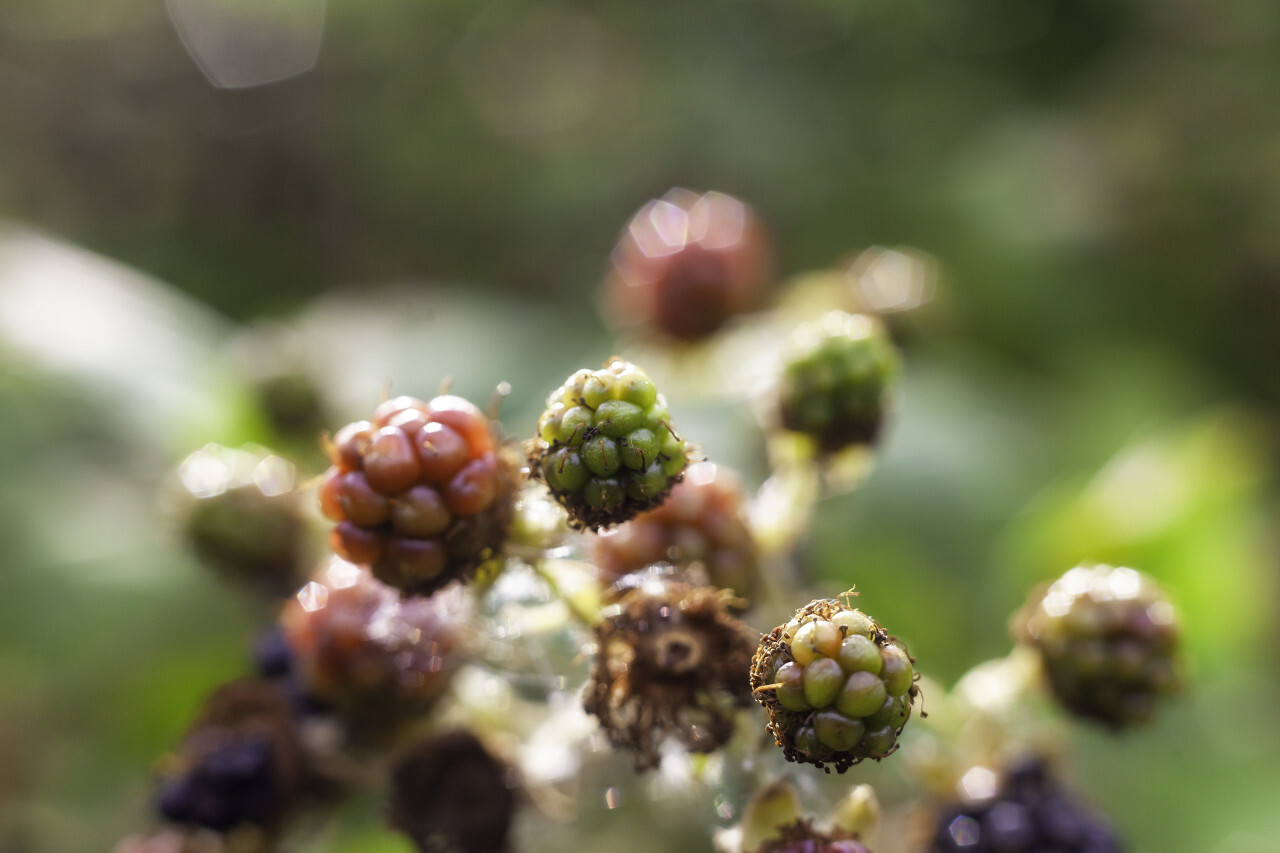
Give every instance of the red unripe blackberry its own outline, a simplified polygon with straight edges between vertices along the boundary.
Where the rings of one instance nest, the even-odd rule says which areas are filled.
[[[514,770],[493,756],[471,732],[459,730],[441,733],[417,742],[399,757],[392,771],[389,810],[389,823],[410,837],[421,853],[502,853],[509,848],[509,836],[517,804],[517,786]]]
[[[354,422],[340,429],[326,447],[332,466],[319,489],[322,512],[337,523],[329,539],[336,553],[353,562],[368,565],[379,579],[409,594],[427,595],[455,579],[465,579],[503,544],[511,518],[516,474],[511,452],[497,441],[492,423],[477,407],[460,397],[443,395],[426,402],[410,397],[396,397],[377,406],[371,421]]]
[[[648,332],[680,340],[697,340],[713,333],[735,315],[757,308],[772,273],[774,263],[772,241],[752,211],[739,200],[715,191],[702,195],[676,188],[661,199],[649,202],[633,217],[612,255],[612,269],[606,280],[606,300],[609,319],[620,327],[638,327]]]
[[[1100,565],[1075,567],[1050,586],[1038,589],[1015,619],[1013,630],[1015,637],[1038,651],[1053,695],[1071,712],[1118,729],[1150,719],[1160,698],[1179,692],[1181,684],[1178,661],[1179,627],[1173,606],[1153,579],[1132,569]]]
[[[879,760],[897,750],[897,738],[910,716],[919,689],[915,682],[914,659],[869,616],[834,599],[818,600],[797,611],[792,620],[768,633],[761,641],[751,664],[751,683],[755,697],[769,713],[769,729],[789,760],[825,767],[830,763],[841,773],[866,758]]]
[[[538,426],[539,436],[528,444],[529,462],[533,475],[542,479],[576,526],[597,529],[629,520],[641,512],[659,506],[682,476],[687,464],[687,445],[675,430],[664,400],[649,377],[633,364],[615,356],[599,371],[579,370],[550,395]]]
[[[450,589],[429,597],[404,597],[371,575],[366,569],[333,557],[284,609],[280,618],[285,640],[293,655],[295,675],[308,696],[330,707],[349,724],[354,737],[390,735],[397,724],[429,709],[445,690],[457,666],[465,602]]]
[[[847,447],[873,443],[878,437],[889,403],[889,394],[899,369],[898,355],[883,326],[872,317],[832,311],[825,315],[817,324],[800,330],[795,351],[784,367],[778,390],[778,414],[782,428],[808,436],[820,453],[833,453]]]
[[[668,562],[688,572],[697,582],[731,590],[738,596],[749,599],[754,591],[758,570],[758,550],[743,515],[746,494],[737,478],[726,468],[706,461],[690,465],[683,480],[675,486],[663,504],[593,538],[590,545],[591,557],[606,584],[612,584],[624,575],[658,562]]]
[[[734,712],[751,701],[746,679],[756,635],[728,613],[726,592],[709,588],[695,588],[680,582],[651,580],[625,590],[606,610],[595,636],[597,655],[585,696],[585,709],[598,718],[613,745],[633,751],[638,770],[658,765],[659,750],[666,737],[674,737],[692,752],[709,752],[726,743],[734,732]]]
[[[294,466],[286,460],[258,449],[233,449],[211,444],[187,457],[179,468],[178,477],[189,499],[183,506],[183,533],[201,562],[225,578],[282,596],[294,591],[305,577],[306,528],[300,513],[299,496],[294,487]]]

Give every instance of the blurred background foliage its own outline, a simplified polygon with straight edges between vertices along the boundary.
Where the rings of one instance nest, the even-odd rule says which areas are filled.
[[[869,609],[908,641],[927,675],[948,685],[974,664],[1008,651],[1007,618],[1032,588],[1084,559],[1132,564],[1166,583],[1186,616],[1195,689],[1147,730],[1122,739],[1074,729],[1068,752],[1076,783],[1107,809],[1138,851],[1279,851],[1280,641],[1275,446],[1280,374],[1280,7],[1263,0],[898,0],[708,0],[669,2],[291,0],[299,21],[323,15],[323,39],[309,71],[264,86],[213,87],[174,29],[187,0],[5,0],[0,10],[0,326],[0,850],[99,850],[148,823],[149,773],[211,686],[244,670],[249,636],[274,614],[201,573],[177,540],[163,488],[174,463],[203,443],[257,441],[312,455],[311,441],[272,433],[253,403],[254,370],[265,362],[310,372],[327,392],[332,428],[367,410],[388,380],[403,392],[429,395],[443,375],[477,401],[503,379],[514,386],[502,418],[512,435],[530,435],[542,397],[575,367],[598,364],[614,348],[594,296],[617,232],[641,203],[675,185],[729,192],[751,203],[775,231],[784,275],[832,265],[871,245],[914,246],[939,262],[938,299],[895,326],[908,362],[900,412],[877,469],[859,492],[822,503],[804,560],[821,595],[856,583]],[[676,386],[671,406],[710,456],[764,477],[750,415]],[[377,804],[354,804],[308,850],[407,850],[381,828]],[[639,838],[643,817],[610,815],[598,837]],[[900,772],[888,763],[855,774],[878,784]],[[285,42],[260,45],[259,60],[295,47]],[[696,835],[662,849],[707,849]]]

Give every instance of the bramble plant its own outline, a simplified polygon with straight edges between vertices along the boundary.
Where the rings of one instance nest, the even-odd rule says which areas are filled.
[[[892,853],[927,850],[1114,851],[1119,842],[1091,811],[1070,801],[1027,730],[1043,724],[1036,696],[1052,695],[1070,712],[1125,728],[1149,718],[1155,703],[1179,684],[1175,612],[1152,580],[1130,569],[1077,568],[1033,598],[1014,623],[1020,646],[1003,661],[975,670],[1000,682],[1006,713],[1022,722],[978,751],[966,742],[980,714],[922,676],[930,670],[845,591],[805,589],[800,556],[814,502],[858,483],[832,473],[848,453],[870,453],[891,422],[901,359],[883,322],[837,299],[797,318],[795,308],[761,310],[760,283],[772,275],[769,238],[745,205],[725,195],[678,192],[643,208],[624,233],[607,285],[614,326],[641,331],[669,363],[652,374],[623,356],[575,372],[551,392],[536,425],[507,426],[460,396],[394,397],[322,441],[330,468],[312,481],[310,499],[329,520],[330,555],[290,599],[259,645],[258,675],[215,690],[164,772],[156,805],[165,825],[120,844],[116,853],[264,853],[300,845],[298,828],[320,821],[343,797],[385,791],[390,823],[424,853],[547,849],[536,832],[520,830],[534,812],[560,821],[572,814],[566,780],[590,787],[592,768],[617,753],[646,779],[721,791],[716,847],[726,853]],[[806,446],[803,453],[769,457],[770,479],[755,492],[716,460],[718,448],[680,431],[659,386],[689,358],[708,371],[745,338],[771,359],[770,388],[737,388],[756,403],[761,431]],[[190,542],[228,578],[259,589],[301,580],[283,555],[303,553],[316,525],[271,523],[272,536],[244,536],[257,522],[209,523],[214,491],[238,514],[227,482],[207,495],[208,473],[182,477],[190,492]],[[867,759],[895,766],[915,798],[893,785],[895,808],[881,831],[877,799],[869,787],[841,782],[841,774]],[[184,463],[188,475],[215,458],[260,459],[210,447]],[[1028,653],[1044,668],[1046,691],[1028,673]],[[602,793],[610,810],[623,795],[611,784]]]

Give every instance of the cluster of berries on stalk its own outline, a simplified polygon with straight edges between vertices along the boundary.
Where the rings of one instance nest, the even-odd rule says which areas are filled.
[[[307,581],[299,568],[305,529],[293,486],[272,481],[274,458],[221,450],[189,459],[182,479],[196,500],[186,528],[198,552],[230,577],[267,577],[269,586],[297,589],[259,651],[259,675],[216,690],[164,772],[157,807],[166,820],[193,832],[151,836],[122,851],[187,850],[199,830],[225,835],[251,827],[257,853],[271,849],[293,811],[351,785],[353,763],[389,770],[389,820],[424,853],[500,853],[510,848],[522,775],[479,729],[436,729],[475,650],[483,599],[500,573],[526,570],[552,588],[551,552],[571,552],[592,564],[591,606],[565,609],[583,620],[582,650],[593,655],[582,704],[614,747],[630,752],[638,771],[660,767],[670,742],[698,754],[727,748],[756,700],[767,715],[765,728],[787,761],[838,771],[893,755],[922,694],[915,662],[903,644],[845,597],[813,600],[763,636],[747,624],[751,607],[779,606],[771,564],[748,520],[752,496],[727,468],[696,457],[649,374],[616,356],[596,370],[577,370],[552,392],[522,453],[478,407],[459,396],[395,397],[323,441],[329,468],[319,479],[318,498],[333,552]],[[760,307],[772,263],[771,244],[751,210],[730,196],[679,191],[646,206],[633,219],[614,253],[605,292],[622,325],[666,341],[707,341],[736,316]],[[1155,700],[1178,687],[1174,611],[1151,580],[1130,569],[1077,568],[1033,598],[1016,621],[1016,636],[1039,652],[1052,691],[1070,711],[1120,727],[1149,717]],[[778,372],[768,426],[802,438],[812,470],[824,470],[833,455],[877,442],[890,409],[900,359],[879,319],[832,310],[798,332],[795,348]],[[1111,834],[1066,799],[1040,771],[1011,771],[997,796],[944,810],[928,850],[1105,852],[1117,849]],[[820,826],[793,803],[745,839],[734,853],[868,853],[863,818]],[[556,543],[522,535],[536,506],[563,515]],[[868,788],[850,794],[860,815],[875,801]],[[231,475],[223,457],[252,467],[252,476]]]

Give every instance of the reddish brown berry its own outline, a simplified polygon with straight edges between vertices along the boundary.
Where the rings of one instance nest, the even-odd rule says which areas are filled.
[[[409,594],[429,594],[455,579],[467,579],[479,564],[494,554],[504,541],[511,518],[516,477],[514,452],[496,442],[493,425],[477,407],[462,398],[446,395],[427,402],[402,396],[381,403],[370,421],[355,422],[341,429],[327,448],[333,466],[319,489],[323,513],[338,523],[330,537],[334,550],[345,559],[369,566],[379,579]]]
[[[743,515],[746,493],[733,473],[722,466],[702,462],[691,465],[662,505],[641,514],[631,521],[599,534],[590,542],[591,556],[606,584],[612,584],[624,575],[655,563],[668,562],[686,571],[696,583],[729,589],[738,596],[749,599],[757,582],[758,550]]]
[[[732,316],[755,309],[772,274],[773,250],[770,238],[751,210],[738,199],[713,191],[702,195],[676,188],[661,199],[649,202],[633,217],[612,255],[612,269],[606,280],[606,298],[610,319],[618,326],[638,328],[678,340],[698,340],[716,331]]]
[[[375,739],[392,734],[397,724],[427,710],[444,692],[457,665],[461,621],[465,618],[465,600],[447,590],[430,597],[401,598],[396,590],[380,582],[364,568],[333,557],[284,609],[281,616],[284,638],[294,656],[298,676],[307,695],[331,707],[349,723],[354,737]],[[389,549],[394,558],[412,564],[443,561],[438,541],[391,538]]]

